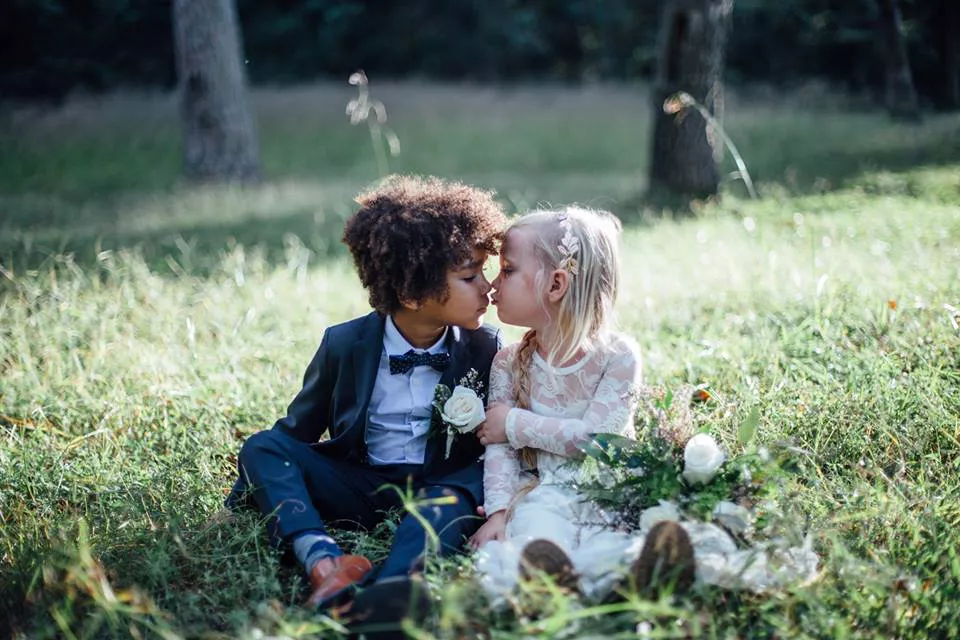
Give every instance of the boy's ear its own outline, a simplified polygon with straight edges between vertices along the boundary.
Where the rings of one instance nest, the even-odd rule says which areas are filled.
[[[570,285],[570,273],[563,269],[556,269],[550,275],[548,294],[548,300],[552,303],[557,303],[564,297]]]
[[[402,307],[407,310],[416,312],[420,310],[422,306],[422,303],[412,300],[401,298],[399,301]]]

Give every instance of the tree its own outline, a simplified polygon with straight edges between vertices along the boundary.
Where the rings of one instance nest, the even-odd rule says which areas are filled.
[[[260,174],[258,140],[247,97],[245,68],[242,63],[241,42],[234,0],[173,0],[172,7],[176,68],[181,102],[184,172],[188,178],[200,180],[257,180]]]
[[[903,26],[898,0],[877,0],[880,17],[879,25],[886,58],[886,71],[885,102],[890,115],[896,118],[915,120],[919,119],[919,104],[910,69],[906,47],[903,38]]]
[[[665,190],[692,197],[706,197],[717,193],[719,186],[719,170],[717,163],[721,149],[718,137],[709,129],[707,120],[695,109],[684,109],[678,112],[667,113],[664,109],[664,102],[679,91],[687,93],[714,115],[722,106],[722,90],[721,79],[733,0],[672,0],[666,4],[662,15],[658,46],[659,50],[657,78],[653,89],[654,111],[654,125],[650,177],[651,191]]]
[[[942,64],[943,74],[943,83],[941,99],[944,107],[951,108],[960,107],[960,47],[957,42],[960,37],[960,8],[956,0],[941,0],[938,13],[940,33],[939,38],[940,59]]]

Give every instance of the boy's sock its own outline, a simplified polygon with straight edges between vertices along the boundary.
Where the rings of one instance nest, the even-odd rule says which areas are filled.
[[[309,575],[317,562],[323,558],[343,556],[343,552],[332,538],[323,531],[311,530],[299,533],[292,542],[293,549],[296,556]]]

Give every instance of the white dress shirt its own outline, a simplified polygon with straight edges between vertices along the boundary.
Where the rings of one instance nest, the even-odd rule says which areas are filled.
[[[402,374],[390,374],[389,356],[402,355],[412,349],[416,352],[438,354],[447,352],[445,340],[450,329],[446,329],[439,339],[427,349],[416,349],[401,335],[390,315],[386,319],[381,358],[369,406],[367,427],[365,435],[369,461],[371,465],[392,464],[423,464],[435,389],[441,378],[441,372],[429,366],[417,366]]]

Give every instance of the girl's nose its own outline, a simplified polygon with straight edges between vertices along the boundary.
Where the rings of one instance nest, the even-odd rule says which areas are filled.
[[[481,289],[484,296],[488,295],[492,288],[491,283],[487,279],[485,275],[481,274]]]

